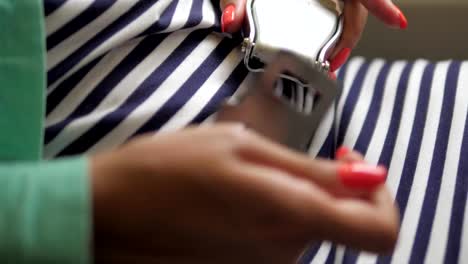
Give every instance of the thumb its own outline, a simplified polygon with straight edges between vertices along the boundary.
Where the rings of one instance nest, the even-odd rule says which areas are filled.
[[[233,33],[237,32],[241,29],[245,16],[246,0],[220,0],[220,7],[222,11],[221,24],[221,28],[223,33]]]

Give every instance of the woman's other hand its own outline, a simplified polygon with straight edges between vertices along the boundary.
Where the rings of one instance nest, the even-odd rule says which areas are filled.
[[[387,171],[363,163],[359,155],[347,153],[337,161],[316,160],[289,150],[237,125],[217,125],[186,129],[178,132],[142,137],[113,152],[98,155],[91,158],[91,178],[93,189],[94,221],[95,236],[94,247],[96,263],[111,263],[292,263],[310,241],[330,240],[358,249],[380,252],[391,251],[396,241],[399,225],[398,214],[391,197],[383,185]],[[344,194],[352,189],[367,194],[365,198]]]
[[[401,10],[389,0],[345,0],[344,11],[344,29],[341,37],[330,57],[330,71],[334,72],[346,62],[350,55],[352,50],[358,42],[364,29],[369,11],[371,13],[389,26],[395,28],[405,29],[408,24],[407,20]],[[221,24],[223,32],[232,33],[239,31],[242,27],[245,16],[245,10],[246,0],[220,0],[220,6],[222,11]]]

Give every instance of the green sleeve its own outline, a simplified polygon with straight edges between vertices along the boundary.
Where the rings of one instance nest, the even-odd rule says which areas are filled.
[[[91,225],[90,195],[87,171],[87,161],[83,158],[78,158],[45,162],[40,160],[42,149],[45,89],[45,43],[43,5],[42,0],[0,0],[0,157],[0,263],[89,263],[91,259],[90,251]]]
[[[0,262],[5,263],[90,263],[91,230],[90,207],[90,195],[88,177],[87,160],[83,158],[75,158],[47,162],[17,163],[0,164]]]
[[[44,18],[42,10],[43,0],[0,0],[0,134],[0,161],[25,160],[38,160],[42,155],[42,148],[44,108],[46,84],[45,63],[45,49]]]

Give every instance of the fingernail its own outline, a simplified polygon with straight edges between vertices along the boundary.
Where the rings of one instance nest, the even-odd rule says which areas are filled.
[[[336,81],[337,80],[337,76],[335,72],[329,72],[329,78],[332,80]]]
[[[336,159],[340,159],[350,152],[350,149],[346,148],[348,147],[343,146],[339,148],[338,148],[335,155]]]
[[[228,32],[230,27],[234,21],[235,19],[235,6],[234,4],[230,4],[226,6],[223,12],[221,19],[221,29],[223,33],[224,33]]]
[[[384,183],[386,179],[387,175],[387,169],[382,166],[374,166],[366,164],[360,163],[345,163],[340,165],[338,169],[338,175],[343,185],[350,188],[365,189],[371,189],[376,187]]]
[[[395,8],[398,10],[399,24],[400,29],[406,29],[408,27],[408,23],[407,19],[401,10],[397,7]]]
[[[351,49],[349,48],[344,48],[331,60],[330,65],[330,71],[333,72],[335,71],[339,68],[346,62],[349,57],[351,53]]]

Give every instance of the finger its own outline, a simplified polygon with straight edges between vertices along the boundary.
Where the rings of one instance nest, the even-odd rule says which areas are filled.
[[[397,6],[393,4],[391,0],[360,0],[363,5],[374,15],[388,25],[393,27],[397,27],[401,29],[407,28],[408,24],[407,19],[401,11]]]
[[[364,158],[363,155],[358,152],[351,150],[348,148],[344,146],[343,146],[339,148],[338,148],[335,155],[336,160],[343,162],[349,162],[347,163],[356,162],[364,162]]]
[[[239,31],[242,27],[245,15],[245,10],[246,0],[220,0],[220,7],[222,11],[221,22],[221,28],[223,33],[234,33]]]
[[[386,169],[380,166],[369,165],[362,163],[340,163],[322,160],[314,160],[307,156],[290,150],[278,144],[272,142],[254,133],[250,133],[245,138],[244,148],[241,149],[241,155],[246,159],[252,162],[261,164],[279,169],[306,179],[311,180],[320,185],[327,188],[334,189],[342,187],[362,189],[367,189],[371,190],[385,182],[387,173]]]
[[[361,249],[381,253],[387,253],[393,250],[398,236],[399,224],[399,215],[397,210],[391,197],[386,189],[382,187],[379,191],[375,192],[370,203],[357,200],[337,200],[324,208],[323,213],[319,219],[324,221],[321,223],[322,239],[329,240],[338,243],[345,244],[356,249]]]
[[[260,246],[256,250],[260,252],[264,249],[268,249],[266,256],[272,256],[271,250],[277,245],[281,247],[272,251],[276,260],[263,261],[255,263],[293,263],[303,249],[314,235],[308,232],[309,225],[316,226],[313,221],[309,221],[313,213],[321,210],[320,206],[325,204],[332,198],[329,193],[315,184],[280,170],[266,166],[250,163],[242,160],[228,171],[233,172],[232,177],[227,177],[231,182],[224,182],[223,192],[225,199],[229,199],[226,204],[241,204],[241,215],[247,218],[246,225],[250,226],[253,219],[255,226],[255,232],[241,232],[244,240]],[[238,221],[243,219],[234,219]]]
[[[336,199],[323,189],[312,183],[302,180],[282,171],[255,165],[245,165],[237,180],[242,179],[246,181],[242,183],[243,188],[236,193],[242,192],[242,197],[256,202],[246,206],[246,210],[254,208],[256,212],[267,212],[268,223],[276,223],[286,228],[270,233],[272,239],[279,237],[285,239],[289,237],[295,237],[304,244],[311,238],[326,240],[348,245],[354,248],[380,252],[387,252],[393,248],[397,238],[399,223],[398,213],[390,196],[385,188],[381,188],[371,196],[370,202],[356,199]],[[246,197],[249,193],[253,197]]]
[[[345,2],[344,13],[344,24],[343,31],[339,40],[331,56],[330,63],[330,71],[333,72],[335,71],[343,65],[349,57],[352,51],[361,37],[363,31],[367,20],[368,13],[367,9],[363,6],[359,0],[349,0]]]
[[[329,193],[314,183],[295,176],[285,171],[276,169],[269,166],[242,161],[237,167],[237,169],[232,169],[238,174],[231,178],[239,183],[226,186],[241,186],[244,200],[254,199],[257,202],[247,206],[262,206],[262,201],[272,206],[272,208],[285,208],[292,213],[299,214],[302,210],[305,201],[312,205],[325,203],[331,197]],[[280,216],[285,212],[281,211],[274,217],[285,218]],[[249,194],[255,197],[247,197]],[[235,192],[239,193],[239,189]],[[272,217],[272,221],[276,218]]]

